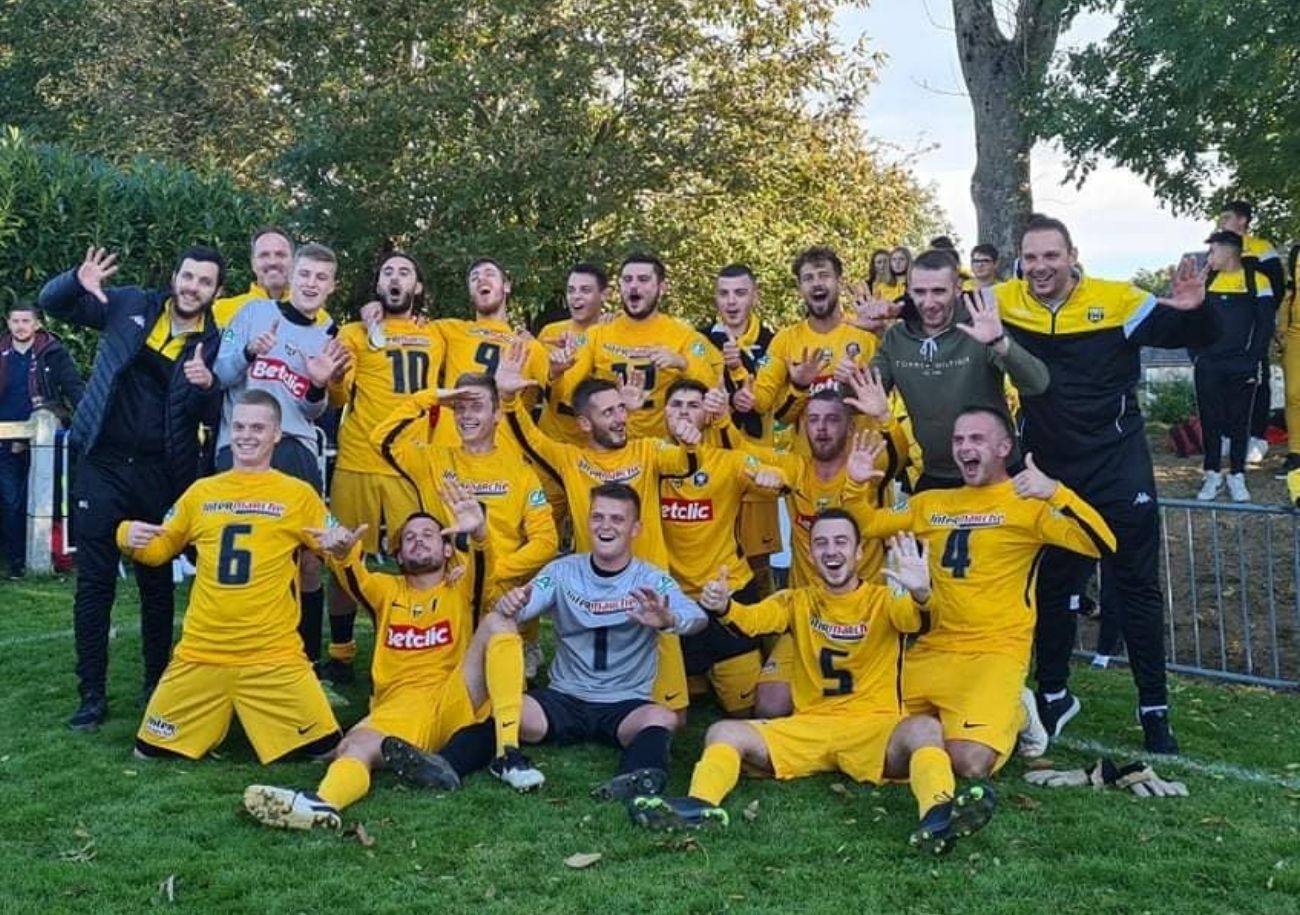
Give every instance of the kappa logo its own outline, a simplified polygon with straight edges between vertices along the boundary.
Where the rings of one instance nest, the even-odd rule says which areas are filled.
[[[1099,323],[1103,321],[1104,317],[1104,309],[1101,307],[1091,307],[1087,310],[1086,317],[1090,323]]]
[[[144,328],[145,324],[144,318],[139,315],[132,315],[131,319],[139,328]]]
[[[453,644],[452,626],[448,620],[442,620],[427,628],[422,628],[404,625],[389,625],[385,637],[385,646],[398,651],[437,649]]]
[[[1150,494],[1145,491],[1139,491],[1136,495],[1133,501],[1133,505],[1143,505],[1151,503],[1153,500]]]

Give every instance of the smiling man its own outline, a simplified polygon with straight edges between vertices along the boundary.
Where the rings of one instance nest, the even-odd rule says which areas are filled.
[[[262,226],[254,231],[251,240],[250,265],[255,278],[247,291],[239,295],[220,298],[213,303],[213,315],[220,328],[228,326],[240,309],[250,301],[266,299],[277,301],[287,300],[290,292],[290,273],[293,257],[293,240],[286,230],[277,226]]]
[[[1128,283],[1103,280],[1082,274],[1068,228],[1058,220],[1035,214],[1022,233],[1020,255],[1024,276],[981,291],[987,302],[996,303],[1009,336],[1045,364],[1053,378],[1045,393],[1022,399],[1022,448],[1033,453],[1043,471],[1071,488],[1098,510],[1118,539],[1118,549],[1102,562],[1103,576],[1114,581],[1123,612],[1122,630],[1138,692],[1139,712],[1148,752],[1178,753],[1178,745],[1169,726],[1162,603],[1158,574],[1159,520],[1154,475],[1137,394],[1142,347],[1205,346],[1217,338],[1220,326],[1213,310],[1204,308],[1205,278],[1189,260],[1180,265],[1169,297],[1157,297]],[[1044,555],[1038,579],[1037,669],[1039,710],[1052,737],[1078,712],[1081,703],[1068,691],[1069,663],[1074,646],[1077,616],[1095,560],[1053,548]]]
[[[77,730],[95,730],[107,717],[106,677],[110,610],[114,602],[119,554],[113,535],[119,521],[132,516],[156,523],[195,477],[202,462],[198,430],[201,423],[214,423],[220,395],[211,369],[220,341],[210,307],[224,280],[225,263],[218,251],[202,246],[188,249],[179,258],[168,289],[155,291],[133,287],[105,290],[104,284],[117,270],[116,256],[92,247],[79,267],[50,280],[40,293],[39,306],[51,316],[101,332],[91,377],[72,423],[71,442],[80,452],[73,495],[78,571],[73,613],[81,705],[67,724]],[[170,655],[174,614],[171,570],[138,565],[135,570],[141,603],[145,696],[152,692]]]

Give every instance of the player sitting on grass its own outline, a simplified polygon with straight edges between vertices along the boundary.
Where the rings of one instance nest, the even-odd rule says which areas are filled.
[[[630,487],[615,482],[592,488],[587,522],[593,551],[568,555],[550,563],[527,585],[509,590],[497,603],[496,612],[520,622],[552,613],[557,640],[547,688],[531,690],[522,697],[522,716],[495,712],[499,728],[517,732],[524,742],[567,744],[595,741],[622,748],[618,774],[593,793],[599,798],[626,800],[637,794],[657,794],[666,784],[670,737],[678,725],[676,713],[651,699],[657,672],[657,640],[661,631],[685,635],[702,630],[707,618],[695,603],[684,596],[668,573],[632,556],[632,544],[639,527],[640,500]],[[449,766],[461,776],[486,764],[491,752],[491,728],[480,723],[457,734],[441,752],[441,757],[425,756],[425,769],[411,768],[403,774],[422,785]]]
[[[281,406],[271,394],[254,388],[238,394],[230,413],[231,470],[196,481],[184,492],[160,525],[124,520],[117,529],[117,546],[132,559],[149,567],[167,564],[189,544],[197,550],[196,573],[180,641],[149,702],[136,738],[136,756],[200,758],[222,742],[236,713],[260,761],[266,763],[298,750],[317,757],[330,753],[339,742],[339,725],[306,656],[298,628],[298,555],[317,546],[313,532],[326,528],[328,513],[318,493],[308,484],[271,468],[272,455],[281,437]]]
[[[937,854],[949,851],[956,838],[972,834],[989,820],[997,803],[990,787],[976,783],[958,793],[939,721],[925,716],[904,717],[901,701],[906,634],[924,630],[929,617],[930,575],[925,549],[906,533],[889,541],[897,566],[884,572],[894,588],[861,581],[856,571],[863,551],[859,528],[849,511],[829,508],[816,518],[810,531],[812,556],[819,584],[780,592],[750,607],[731,602],[726,569],[701,593],[700,604],[723,623],[749,635],[790,632],[794,645],[794,715],[781,719],[717,721],[707,732],[705,750],[694,771],[688,798],[636,797],[628,807],[634,822],[650,828],[671,829],[729,822],[721,801],[739,781],[742,762],[779,779],[794,779],[821,772],[839,771],[860,782],[908,779],[919,806],[920,822],[909,840],[915,848]]]
[[[441,489],[442,500],[456,520],[445,528],[425,512],[412,514],[401,528],[397,557],[402,575],[374,574],[366,569],[361,544],[365,527],[314,532],[329,555],[331,569],[353,598],[374,617],[377,635],[372,668],[374,694],[369,715],[348,732],[326,774],[314,793],[261,785],[248,787],[243,805],[260,823],[280,828],[340,827],[339,811],[367,794],[372,770],[385,765],[400,775],[413,764],[422,764],[427,786],[451,790],[459,785],[455,773],[445,767],[431,774],[418,752],[439,748],[461,727],[488,720],[490,706],[498,709],[498,720],[518,717],[519,696],[523,689],[522,645],[514,623],[494,614],[486,615],[471,638],[466,637],[473,627],[472,595],[487,567],[485,517],[481,506],[467,490],[449,481]],[[492,771],[522,791],[542,784],[543,777],[512,744],[500,747]],[[451,537],[469,532],[472,546],[467,570],[459,576],[450,575]]]

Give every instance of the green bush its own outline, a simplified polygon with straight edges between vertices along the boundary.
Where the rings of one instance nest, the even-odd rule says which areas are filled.
[[[1151,382],[1145,386],[1143,399],[1144,413],[1149,420],[1170,424],[1181,422],[1198,413],[1194,387],[1191,381],[1186,379],[1170,379]]]
[[[157,287],[167,284],[179,252],[191,244],[211,244],[223,252],[230,263],[226,291],[242,291],[249,281],[246,245],[250,230],[258,224],[277,221],[283,215],[272,202],[239,189],[227,178],[140,159],[120,168],[96,158],[28,140],[15,128],[0,131],[0,313],[18,301],[34,300],[45,280],[81,262],[88,245],[102,246],[118,253],[121,269],[112,282]],[[51,321],[52,329],[61,335],[85,372],[94,348],[94,334]]]

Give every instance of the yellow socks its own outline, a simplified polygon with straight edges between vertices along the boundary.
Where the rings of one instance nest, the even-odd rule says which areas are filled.
[[[352,664],[357,653],[357,645],[355,639],[344,642],[331,642],[328,648],[328,654],[331,659],[348,664]]]
[[[342,756],[332,762],[317,789],[317,795],[337,810],[341,810],[364,797],[368,791],[371,779],[368,767],[361,761],[352,757]]]
[[[955,792],[955,782],[950,758],[943,748],[927,746],[914,751],[909,762],[909,779],[911,789],[918,803],[919,817],[923,818],[929,810],[939,804],[951,801]]]
[[[693,771],[689,792],[690,796],[718,806],[739,781],[741,762],[740,754],[733,746],[721,743],[708,744]]]
[[[525,683],[522,638],[517,634],[499,633],[491,637],[485,649],[484,662],[484,675],[495,724],[496,750],[498,756],[502,755],[506,747],[519,747],[519,729]]]

